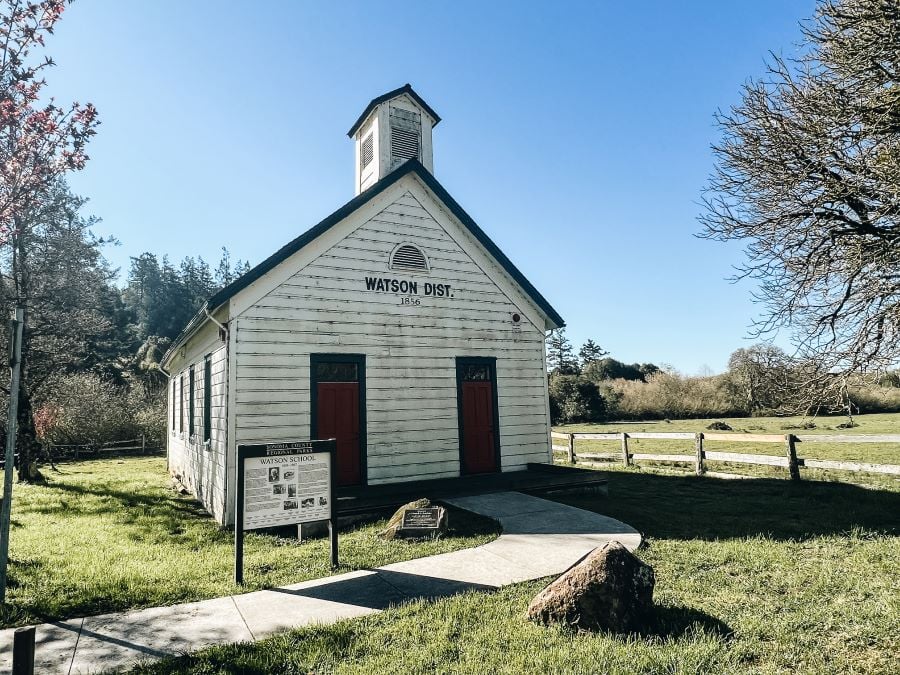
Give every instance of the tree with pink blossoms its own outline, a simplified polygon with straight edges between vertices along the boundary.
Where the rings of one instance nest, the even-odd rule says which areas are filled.
[[[64,0],[5,0],[0,3],[0,246],[10,260],[10,275],[4,282],[7,291],[24,311],[22,382],[20,391],[18,423],[19,478],[25,481],[40,478],[35,459],[39,448],[35,436],[27,366],[29,331],[29,315],[33,301],[27,263],[33,247],[32,231],[39,224],[35,218],[52,194],[52,187],[68,172],[83,168],[87,159],[84,148],[98,125],[97,112],[91,104],[58,105],[53,98],[43,98],[46,83],[45,72],[54,65],[52,59],[42,54],[46,36],[52,34],[68,3]]]

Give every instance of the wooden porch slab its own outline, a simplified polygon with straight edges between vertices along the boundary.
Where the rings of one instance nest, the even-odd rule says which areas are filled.
[[[528,470],[511,472],[465,476],[459,477],[357,487],[343,487],[337,489],[337,509],[340,517],[392,509],[410,501],[424,497],[434,501],[472,495],[514,491],[532,494],[544,494],[581,491],[605,491],[608,481],[605,474],[597,471],[572,467],[544,464],[528,464]]]

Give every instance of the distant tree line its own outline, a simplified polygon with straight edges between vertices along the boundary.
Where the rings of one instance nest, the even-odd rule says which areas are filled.
[[[35,462],[48,443],[99,443],[146,434],[152,442],[161,443],[165,420],[165,378],[157,369],[160,357],[206,299],[249,269],[247,262],[233,260],[225,248],[216,266],[211,266],[201,257],[188,256],[176,263],[147,251],[133,258],[123,286],[118,286],[118,273],[103,256],[105,248],[117,241],[97,236],[98,220],[81,215],[86,201],[75,194],[61,180],[54,183],[45,198],[27,211],[29,244],[27,257],[13,258],[15,251],[7,246],[0,253],[0,301],[6,317],[15,305],[26,306],[29,318],[23,348],[23,394],[19,404],[27,413],[20,416],[20,452],[30,460],[19,465],[29,479],[39,478]],[[0,349],[8,350],[9,333],[5,325],[0,332]],[[3,405],[9,392],[2,383]]]
[[[792,357],[776,346],[762,343],[732,352],[725,374],[690,376],[651,363],[627,364],[610,358],[589,339],[577,356],[563,329],[551,332],[547,342],[551,417],[554,423],[594,422],[598,421],[725,417],[830,413],[841,412],[850,416],[863,412],[900,412],[900,371],[884,371],[878,377],[834,375],[843,379],[841,398],[836,401],[833,397],[815,398],[822,389],[809,386],[810,366],[802,360]]]

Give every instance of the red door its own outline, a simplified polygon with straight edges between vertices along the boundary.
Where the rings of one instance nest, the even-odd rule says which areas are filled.
[[[494,399],[492,381],[466,381],[461,382],[461,409],[463,433],[463,471],[468,474],[494,472],[498,470],[496,454],[494,420]]]
[[[359,393],[359,382],[317,382],[317,417],[316,434],[319,439],[335,438],[337,442],[337,482],[339,486],[357,485],[361,483]]]

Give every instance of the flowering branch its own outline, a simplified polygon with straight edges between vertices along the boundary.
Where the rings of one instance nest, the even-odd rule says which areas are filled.
[[[52,97],[43,105],[40,100],[46,82],[42,72],[55,64],[48,56],[34,61],[31,52],[45,45],[45,36],[52,33],[67,4],[67,0],[43,0],[37,1],[8,0],[0,4],[0,156],[0,244],[7,243],[21,226],[22,215],[45,196],[51,184],[66,172],[83,169],[88,158],[84,148],[99,123],[96,110],[92,104],[73,103],[66,107],[57,105]]]

